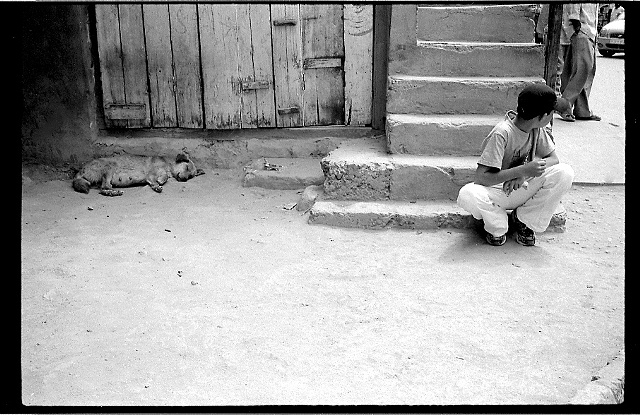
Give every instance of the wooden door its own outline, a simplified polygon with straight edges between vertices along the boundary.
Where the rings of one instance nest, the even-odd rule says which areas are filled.
[[[372,59],[372,5],[316,4],[188,4],[96,4],[96,20],[106,126],[126,128],[168,127],[226,129],[331,125],[366,125],[371,119]]]
[[[204,102],[207,128],[218,129],[230,129],[268,127],[276,127],[273,95],[274,90],[272,57],[270,35],[269,5],[261,4],[221,5],[201,4],[197,6],[199,11],[204,93]]]
[[[102,87],[106,127],[151,127],[151,122],[147,81],[147,71],[141,5],[119,5],[103,5],[96,7],[98,46],[101,69]],[[121,37],[127,41],[121,43]]]

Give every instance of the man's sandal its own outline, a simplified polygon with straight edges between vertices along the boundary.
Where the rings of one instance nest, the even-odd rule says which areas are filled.
[[[572,115],[570,114],[566,114],[558,113],[562,120],[569,122],[575,122],[576,118]]]
[[[577,120],[581,120],[590,121],[588,120],[597,121],[601,121],[601,117],[594,114],[591,115],[587,117],[580,117],[576,116],[575,119]]]

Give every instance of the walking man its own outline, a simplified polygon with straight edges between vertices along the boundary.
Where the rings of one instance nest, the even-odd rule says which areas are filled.
[[[572,113],[560,114],[563,120],[572,122],[576,120],[586,120],[601,121],[600,117],[591,112],[588,100],[596,69],[596,26],[598,11],[596,3],[571,3],[563,5],[563,24],[560,42],[561,46],[559,57],[560,78],[556,85],[560,85],[559,90],[562,96],[569,101],[573,109]]]

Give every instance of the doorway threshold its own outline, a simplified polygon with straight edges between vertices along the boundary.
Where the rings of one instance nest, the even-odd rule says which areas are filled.
[[[384,138],[384,131],[367,127],[329,126],[322,127],[280,128],[233,130],[149,129],[137,129],[101,130],[94,145],[95,157],[102,157],[118,154],[158,155],[174,157],[178,152],[185,152],[198,164],[216,168],[235,168],[244,166],[248,162],[257,158],[322,158],[335,149],[344,141],[376,137]]]

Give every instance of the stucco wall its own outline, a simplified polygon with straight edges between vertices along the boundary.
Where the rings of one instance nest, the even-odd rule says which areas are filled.
[[[22,34],[21,38],[23,111],[22,116],[22,159],[52,164],[83,161],[94,155],[91,144],[97,139],[95,84],[91,54],[91,45],[89,33],[89,5],[23,4],[20,8]]]
[[[389,61],[388,74],[393,75],[403,72],[398,67],[401,63],[411,59],[412,55],[416,53],[416,21],[417,5],[413,4],[393,4],[390,27],[389,50]]]

